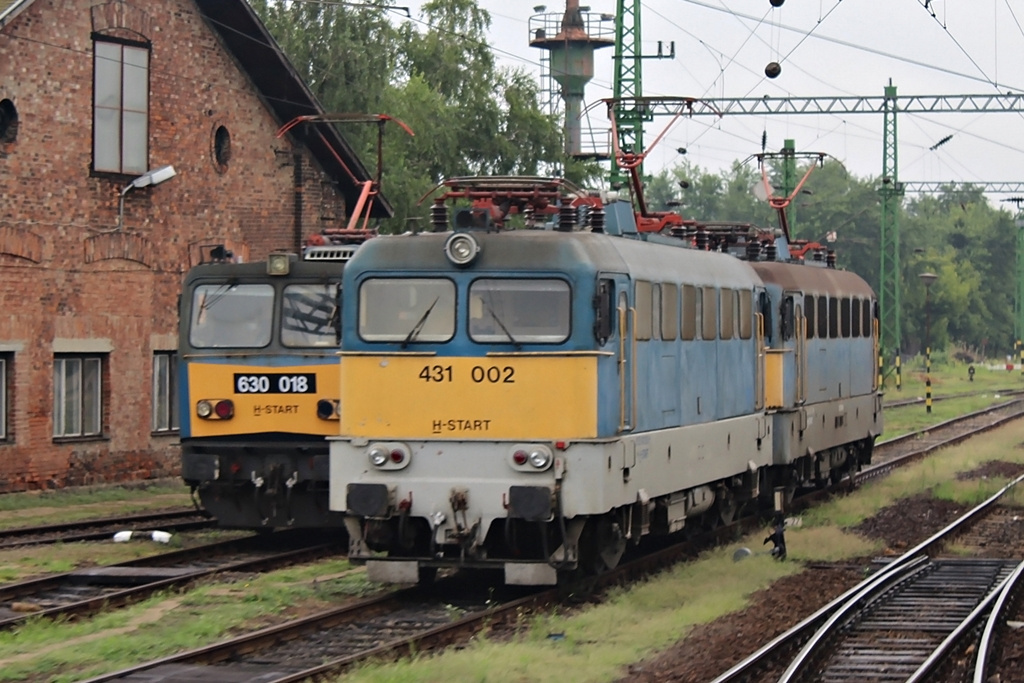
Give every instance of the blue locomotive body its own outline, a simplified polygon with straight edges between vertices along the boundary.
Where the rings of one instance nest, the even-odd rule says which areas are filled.
[[[378,238],[366,244],[346,266],[341,373],[341,435],[330,442],[330,508],[345,515],[352,559],[367,562],[373,579],[411,582],[440,566],[501,567],[508,583],[552,584],[560,572],[614,567],[627,546],[645,536],[731,521],[741,507],[846,475],[870,460],[871,446],[883,426],[875,375],[874,293],[858,276],[830,268],[778,261],[743,260],[731,254],[695,248],[692,239],[639,232],[620,202],[588,212],[562,211],[557,229],[538,221],[530,230],[464,229]],[[494,206],[508,198],[508,182],[494,194]],[[774,237],[766,252],[777,253]]]

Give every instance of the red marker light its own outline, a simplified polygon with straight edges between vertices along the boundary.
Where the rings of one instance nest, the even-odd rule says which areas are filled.
[[[222,400],[217,402],[215,408],[215,412],[220,419],[228,419],[232,417],[234,413],[234,409],[233,402],[229,400]]]
[[[393,463],[399,464],[404,461],[405,455],[402,451],[398,449],[391,450],[390,457]]]
[[[528,459],[528,453],[523,450],[516,450],[513,455],[513,459],[516,465],[525,465]]]

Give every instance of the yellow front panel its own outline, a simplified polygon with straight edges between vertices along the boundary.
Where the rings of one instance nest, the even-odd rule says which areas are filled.
[[[342,387],[341,431],[344,436],[368,438],[485,440],[504,439],[577,439],[597,436],[597,356],[592,354],[554,355],[514,354],[467,358],[440,357],[427,355],[343,355],[341,365]]]
[[[299,434],[336,435],[339,423],[335,420],[321,420],[316,414],[318,399],[337,400],[340,394],[337,364],[276,367],[202,363],[190,362],[188,366],[188,379],[190,391],[189,406],[193,437],[230,435],[248,433],[282,432]],[[201,419],[196,413],[196,403],[203,399],[211,400],[228,399],[234,401],[235,413],[233,418],[225,420]],[[311,390],[310,377],[315,377],[315,390]]]

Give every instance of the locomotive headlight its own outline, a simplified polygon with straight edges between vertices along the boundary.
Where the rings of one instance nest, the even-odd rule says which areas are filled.
[[[390,455],[389,451],[381,446],[375,446],[368,451],[368,457],[371,463],[376,467],[381,467],[387,463]]]
[[[465,233],[455,233],[449,237],[445,244],[444,250],[447,257],[454,265],[462,267],[470,264],[477,256],[480,250],[479,244],[472,235]]]
[[[269,254],[267,262],[267,271],[268,275],[277,276],[287,275],[290,270],[290,258],[288,253],[276,252]]]
[[[196,411],[197,415],[201,418],[209,418],[213,411],[213,406],[208,400],[202,400],[197,403],[196,407]]]
[[[529,455],[529,461],[532,466],[537,469],[546,469],[551,463],[552,458],[551,453],[544,449],[538,448],[531,451]]]
[[[318,418],[322,420],[335,420],[339,419],[339,409],[340,403],[338,400],[324,399],[320,399],[317,403],[316,413]]]

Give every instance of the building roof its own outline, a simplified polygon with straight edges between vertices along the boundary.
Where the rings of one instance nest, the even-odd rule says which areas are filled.
[[[283,125],[299,116],[325,114],[323,107],[307,86],[246,0],[194,0],[200,11],[256,86],[265,104]],[[309,122],[291,129],[291,133],[306,145],[323,169],[339,183],[348,207],[355,207],[361,188],[359,183],[373,178],[335,127],[330,122]],[[380,196],[371,213],[375,217],[391,217],[394,209]]]
[[[200,13],[218,36],[240,67],[249,77],[265,105],[282,126],[300,116],[324,114],[323,107],[307,86],[246,0],[193,0]],[[356,205],[364,182],[373,178],[337,129],[329,122],[319,121],[293,127],[289,133],[306,146],[324,171],[337,183],[348,208]],[[22,10],[31,4],[34,0],[0,0],[0,29]],[[384,197],[380,196],[373,206],[371,216],[385,218],[393,216],[393,209]]]

